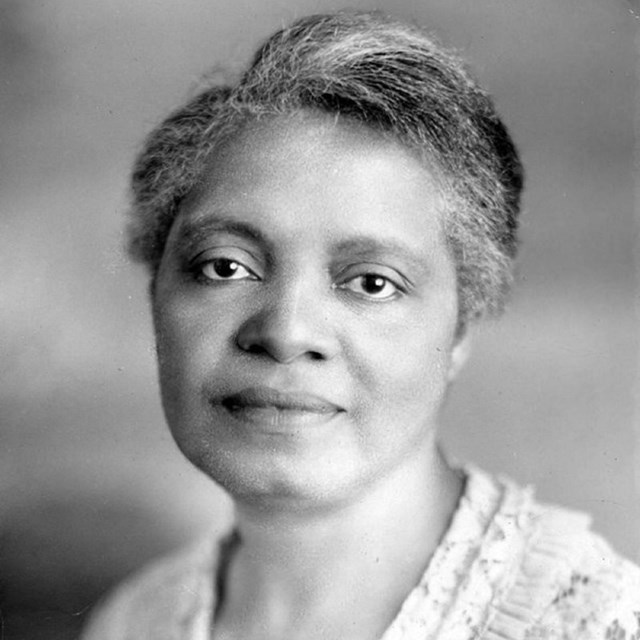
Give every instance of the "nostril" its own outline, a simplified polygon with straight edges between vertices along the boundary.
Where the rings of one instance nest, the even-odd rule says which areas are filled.
[[[263,346],[259,344],[256,343],[248,345],[249,346],[245,348],[243,347],[240,347],[245,351],[249,353],[262,355],[267,353],[267,349]]]
[[[261,357],[269,357],[281,363],[288,363],[300,357],[308,361],[318,362],[331,359],[333,351],[333,345],[326,335],[318,331],[316,327],[306,318],[296,315],[284,315],[276,309],[252,316],[239,328],[235,338],[235,345],[246,354]]]

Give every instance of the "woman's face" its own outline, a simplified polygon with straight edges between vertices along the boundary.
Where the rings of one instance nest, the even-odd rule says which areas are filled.
[[[252,124],[210,159],[207,172],[197,191],[184,203],[169,235],[153,298],[163,407],[175,440],[190,460],[240,500],[322,505],[345,501],[415,462],[432,460],[436,420],[448,383],[462,358],[462,346],[455,341],[457,312],[456,273],[442,231],[442,199],[429,172],[404,149],[363,129],[314,116],[301,116]]]

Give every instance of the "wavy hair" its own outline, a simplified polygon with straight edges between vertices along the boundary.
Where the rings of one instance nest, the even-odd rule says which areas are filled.
[[[456,263],[460,325],[501,311],[510,290],[517,247],[517,226],[524,175],[517,151],[489,96],[481,89],[458,58],[418,27],[401,23],[379,13],[343,12],[305,17],[275,33],[259,48],[247,70],[235,84],[225,85],[211,82],[151,132],[137,159],[132,176],[132,195],[129,255],[147,265],[153,279],[158,269],[168,234],[184,197],[194,188],[206,167],[206,158],[250,121],[308,110],[322,112],[357,121],[399,142],[435,169],[443,185],[447,203],[444,219],[445,234]]]

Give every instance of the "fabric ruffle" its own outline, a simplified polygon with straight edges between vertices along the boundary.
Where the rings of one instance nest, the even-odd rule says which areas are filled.
[[[448,529],[417,586],[408,595],[397,616],[380,640],[599,640],[640,640],[640,569],[615,555],[602,539],[589,531],[589,518],[583,514],[535,503],[531,489],[522,489],[507,480],[494,478],[475,468],[467,468],[465,489]],[[219,542],[209,539],[146,569],[119,588],[92,620],[83,640],[209,640],[216,601],[215,578],[235,539],[232,535]]]
[[[495,478],[471,467],[467,473],[467,486],[451,524],[419,584],[409,596],[382,640],[505,640],[626,639],[640,640],[640,569],[616,556],[602,539],[589,531],[590,518],[584,514],[554,507],[544,507],[534,502],[532,489],[519,487],[507,480]],[[625,598],[628,604],[621,608],[620,604]]]

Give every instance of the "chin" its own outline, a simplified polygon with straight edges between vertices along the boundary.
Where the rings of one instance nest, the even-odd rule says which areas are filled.
[[[357,481],[352,469],[339,468],[335,465],[322,464],[322,459],[309,460],[304,456],[285,455],[281,452],[265,451],[251,455],[235,452],[226,452],[220,449],[204,452],[200,446],[198,455],[190,455],[189,451],[181,450],[193,464],[226,491],[235,502],[263,509],[311,510],[324,509],[348,502],[350,497],[362,483]]]

